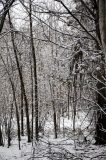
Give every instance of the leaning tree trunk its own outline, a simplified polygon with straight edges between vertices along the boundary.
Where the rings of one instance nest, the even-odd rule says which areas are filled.
[[[0,18],[0,33],[1,33],[3,28],[6,17],[7,14],[10,8],[15,1],[16,0],[7,0],[4,6],[3,11],[4,9],[3,14],[1,11]]]
[[[106,94],[105,77],[105,69],[106,53],[106,0],[99,0],[99,24],[100,34],[100,38],[102,46],[103,53],[102,58],[101,71],[98,73],[97,78],[98,76],[97,91],[98,89],[97,98],[97,102],[99,107],[98,108],[97,115],[96,132],[96,144],[106,144],[106,107],[105,109],[106,105]]]
[[[11,39],[13,47],[14,54],[16,62],[19,75],[21,87],[22,87],[23,97],[25,104],[26,118],[27,128],[28,142],[31,142],[30,128],[29,113],[29,109],[27,97],[26,93],[25,86],[22,73],[20,68],[19,59],[17,53],[17,48],[15,43],[15,39],[13,29],[13,24],[12,24],[10,15],[8,12],[9,21],[11,32]]]

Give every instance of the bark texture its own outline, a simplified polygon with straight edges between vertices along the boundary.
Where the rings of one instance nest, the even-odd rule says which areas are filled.
[[[5,5],[4,3],[4,6],[3,10],[0,14],[0,33],[1,33],[3,28],[6,16],[10,8],[15,1],[16,0],[7,0],[6,3]]]
[[[96,135],[95,140],[96,138],[96,144],[106,144],[106,107],[105,109],[106,105],[106,94],[105,77],[105,70],[106,66],[105,68],[106,56],[106,0],[100,0],[98,1],[99,7],[98,11],[99,13],[99,18],[98,16],[100,35],[100,39],[103,52],[102,58],[101,61],[102,61],[101,70],[98,74],[97,77],[99,80],[97,84],[97,88],[98,92],[97,97],[97,102],[99,107],[97,113],[97,118],[96,131]]]
[[[105,62],[106,60],[106,0],[99,0],[99,21],[100,31],[102,44],[105,55]]]

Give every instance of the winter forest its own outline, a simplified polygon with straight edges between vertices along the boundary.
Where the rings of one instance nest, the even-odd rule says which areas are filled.
[[[0,160],[106,160],[106,78],[105,73],[106,68],[105,64],[106,60],[106,0],[0,0]]]

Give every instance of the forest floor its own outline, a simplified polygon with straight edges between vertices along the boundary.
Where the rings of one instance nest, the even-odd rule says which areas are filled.
[[[40,139],[38,143],[34,143],[32,148],[32,144],[30,143],[26,143],[26,137],[23,137],[21,143],[21,150],[18,149],[18,142],[16,141],[12,141],[14,142],[11,146],[10,148],[4,147],[0,147],[0,160],[106,160],[106,147],[104,146],[96,146],[92,144],[88,143],[89,144],[85,143],[82,144],[78,142],[76,142],[68,138],[61,139],[57,139],[47,138]]]
[[[41,133],[38,143],[37,141],[36,144],[34,140],[33,145],[32,147],[32,143],[27,143],[27,137],[25,136],[22,137],[21,144],[21,150],[18,149],[18,142],[15,136],[13,140],[12,139],[12,143],[10,147],[8,148],[5,141],[5,145],[4,147],[0,147],[0,160],[106,160],[106,146],[98,146],[94,145],[94,139],[91,133],[90,135],[86,128],[89,124],[88,122],[84,123],[82,129],[81,127],[82,121],[79,125],[77,122],[76,127],[76,133],[72,132],[72,125],[68,119],[61,119],[61,126],[60,124],[61,131],[62,132],[58,133],[58,138],[56,139],[54,139],[53,130],[53,123],[50,121],[45,124],[45,133],[44,137]],[[84,136],[87,136],[87,142],[84,138]],[[62,124],[64,121],[64,125]],[[79,122],[79,121],[80,120],[76,121]],[[79,128],[80,125],[80,130]]]

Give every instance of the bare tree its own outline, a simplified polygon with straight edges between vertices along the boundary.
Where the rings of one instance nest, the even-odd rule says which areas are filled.
[[[11,32],[11,38],[13,46],[14,53],[16,61],[17,67],[19,74],[20,81],[21,85],[24,98],[25,106],[26,113],[27,125],[27,130],[28,138],[28,142],[31,142],[30,128],[29,115],[29,111],[28,102],[26,94],[25,87],[22,74],[19,62],[19,59],[17,53],[17,48],[15,44],[15,39],[13,29],[13,25],[11,21],[10,14],[9,16],[9,21]]]
[[[30,8],[29,14],[30,28],[30,38],[31,52],[33,60],[33,66],[34,70],[33,68],[34,72],[34,84],[35,98],[35,135],[37,142],[38,140],[39,129],[38,126],[38,91],[37,76],[37,68],[36,59],[35,50],[33,36],[33,31],[32,16],[32,0],[30,0],[29,3],[29,10]]]
[[[0,34],[2,31],[5,20],[7,14],[10,8],[15,1],[16,0],[7,0],[6,2],[3,0],[1,0],[0,4],[2,4],[2,8],[0,12]]]
[[[106,126],[104,122],[106,121],[105,109],[106,101],[105,96],[106,98],[105,80],[105,58],[104,60],[106,49],[106,2],[104,1],[99,0],[99,4],[97,0],[92,1],[90,0],[87,4],[84,0],[74,1],[78,4],[79,2],[79,8],[83,7],[86,12],[87,13],[82,16],[85,16],[87,18],[86,14],[88,14],[89,15],[88,20],[89,18],[91,22],[93,22],[95,28],[95,32],[90,32],[85,26],[87,25],[82,22],[84,21],[80,21],[77,15],[73,14],[73,13],[65,4],[62,0],[55,0],[58,2],[65,8],[68,13],[77,23],[83,30],[88,36],[94,40],[97,51],[102,50],[101,61],[101,68],[97,75],[98,82],[97,83],[97,90],[96,94],[97,98],[97,103],[99,107],[97,111],[97,115],[96,130],[96,144],[102,144],[106,143],[106,134],[105,132]],[[76,14],[78,9],[78,13],[80,9],[76,8]],[[79,13],[83,14],[83,12],[81,12]],[[103,47],[100,46],[102,45]]]

